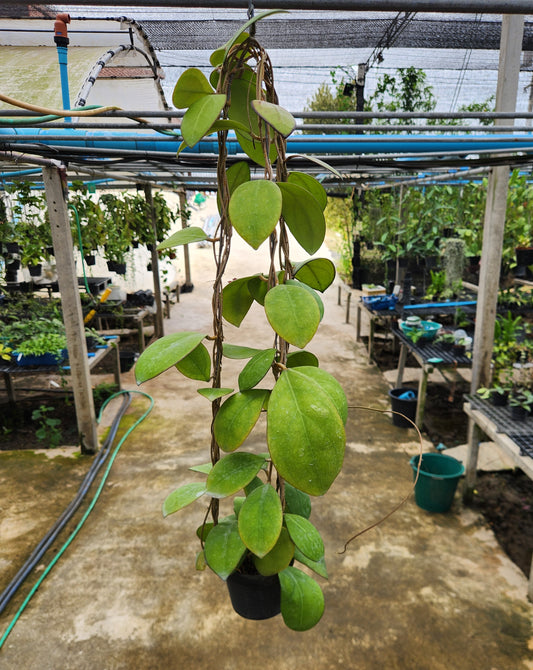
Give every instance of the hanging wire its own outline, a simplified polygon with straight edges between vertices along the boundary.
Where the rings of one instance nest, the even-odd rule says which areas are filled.
[[[410,22],[414,19],[416,12],[406,12],[402,14],[400,11],[392,20],[383,35],[365,63],[365,71],[367,71],[373,66],[375,62],[381,63],[383,60],[383,51],[391,47],[395,41],[404,30]]]
[[[450,111],[453,112],[456,107],[461,89],[465,79],[466,74],[472,53],[472,48],[466,50],[464,55],[462,64],[459,72],[457,81],[454,90],[450,107]],[[480,23],[483,15],[481,14],[475,14],[475,22]]]
[[[247,15],[249,20],[253,18],[254,16],[254,7],[253,2],[252,0],[248,0],[248,8]],[[255,36],[255,23],[254,23],[250,26],[249,33],[252,38],[253,37]]]

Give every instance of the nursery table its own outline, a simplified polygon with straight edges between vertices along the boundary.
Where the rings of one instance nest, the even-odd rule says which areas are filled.
[[[412,342],[399,328],[393,327],[392,331],[394,336],[399,340],[401,346],[397,374],[396,386],[401,388],[407,355],[410,352],[421,367],[418,391],[418,398],[415,424],[422,426],[425,405],[428,377],[430,373],[437,369],[442,372],[447,369],[454,372],[459,368],[466,368],[471,367],[473,361],[465,354],[457,354],[443,345],[430,341],[423,344]]]
[[[1,361],[0,368],[4,381],[9,403],[13,405],[16,400],[15,390],[13,384],[12,377],[31,374],[36,375],[56,373],[62,369],[68,373],[69,365],[35,366],[20,366],[13,362]],[[89,352],[89,369],[91,370],[109,354],[114,352],[113,362],[114,368],[114,379],[119,389],[121,388],[120,371],[119,338],[114,336],[105,347],[99,348],[94,352]]]
[[[356,341],[360,341],[361,337],[361,323],[363,310],[367,314],[369,321],[368,356],[368,361],[371,362],[373,358],[374,344],[375,328],[377,323],[383,323],[387,328],[391,327],[394,321],[398,319],[398,314],[393,310],[380,310],[378,311],[370,309],[366,304],[361,301],[357,303],[356,318]],[[348,301],[347,314],[347,323],[349,316],[349,303]]]
[[[480,442],[482,434],[486,435],[491,441],[498,445],[529,478],[533,479],[533,417],[531,416],[522,421],[512,420],[511,410],[508,406],[502,407],[495,406],[491,403],[476,396],[466,396],[463,408],[470,420],[469,425],[468,446],[466,468],[466,478],[464,496],[467,501],[471,499],[475,485]],[[533,559],[530,572],[528,592],[529,598],[533,601]]]

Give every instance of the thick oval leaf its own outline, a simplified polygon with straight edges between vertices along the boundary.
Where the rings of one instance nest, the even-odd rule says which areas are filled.
[[[348,409],[346,396],[344,390],[338,381],[331,374],[320,368],[312,366],[301,366],[303,367],[294,368],[294,372],[307,376],[311,381],[315,383],[328,395],[335,406],[344,424],[347,420]]]
[[[335,265],[331,260],[323,258],[314,258],[305,261],[294,266],[294,277],[312,288],[322,292],[326,290],[334,281],[336,274]]]
[[[240,511],[238,522],[240,536],[244,543],[251,552],[260,558],[266,555],[275,545],[281,532],[283,516],[281,502],[274,488],[269,483],[257,488],[248,495]]]
[[[206,335],[205,333],[191,332],[185,332],[173,333],[162,337],[154,342],[140,355],[135,367],[135,376],[138,385],[160,374],[171,367],[175,365],[197,347]]]
[[[260,352],[262,350],[258,349],[244,346],[234,345],[229,343],[223,342],[223,355],[228,358],[233,359],[245,359],[253,357],[255,354]]]
[[[302,287],[310,293],[315,300],[319,309],[320,317],[320,322],[324,315],[324,305],[321,297],[317,294],[315,290],[308,286],[308,285],[293,279],[294,280],[287,280],[285,283],[288,285],[294,285]]]
[[[298,515],[285,513],[284,517],[284,521],[291,538],[295,545],[299,548],[301,552],[314,561],[319,561],[324,555],[324,546],[323,541],[318,531],[308,519]]]
[[[260,352],[252,357],[241,372],[238,378],[239,390],[244,391],[253,388],[262,380],[270,369],[276,355],[276,349],[272,348]]]
[[[310,175],[300,172],[290,172],[287,178],[287,182],[290,183],[296,184],[307,190],[317,201],[323,210],[324,210],[327,204],[327,194],[322,184]]]
[[[174,106],[179,109],[190,107],[193,103],[202,98],[213,93],[213,89],[204,74],[198,68],[187,68],[179,78],[174,88],[172,99]]]
[[[205,555],[204,551],[199,551],[197,554],[195,564],[195,569],[199,571],[204,571],[207,566],[205,559]]]
[[[226,174],[230,197],[237,187],[246,182],[250,181],[250,168],[247,162],[243,161],[239,161],[228,168]],[[220,194],[217,190],[217,204],[219,212],[222,211],[220,200]]]
[[[209,381],[211,374],[211,357],[206,347],[201,342],[193,351],[176,364],[176,367],[182,374],[191,379],[205,381]]]
[[[190,504],[206,493],[206,485],[203,483],[198,483],[194,482],[182,486],[177,489],[167,496],[163,504],[163,516],[165,517],[177,511]]]
[[[204,548],[205,558],[208,565],[216,574],[224,580],[237,568],[247,550],[240,537],[238,529],[237,520],[231,521],[224,521],[215,526],[208,535],[206,539]]]
[[[257,475],[251,482],[244,487],[244,491],[246,495],[248,495],[254,490],[259,487],[264,485],[264,483]]]
[[[225,57],[228,41],[225,45],[215,50],[210,56],[210,64],[215,67],[220,66],[223,62]],[[249,37],[248,33],[239,31],[239,35],[232,37],[233,44],[239,44]]]
[[[245,125],[249,129],[246,134],[236,131],[236,137],[244,152],[256,163],[264,167],[266,163],[262,143],[256,139],[250,139],[250,136],[257,138],[261,137],[260,119],[251,107],[251,103],[256,97],[256,76],[253,70],[249,68],[244,70],[241,77],[233,79],[231,85],[231,104],[228,111],[228,115],[230,119]],[[277,151],[272,140],[269,149],[269,159],[272,164],[277,158]]]
[[[256,275],[249,280],[248,286],[249,290],[255,301],[259,303],[260,305],[264,305],[264,301],[266,294],[268,290],[268,278],[264,275]]]
[[[213,528],[215,523],[211,522],[206,522],[197,528],[196,533],[197,536],[200,540],[205,541],[209,533]]]
[[[291,285],[279,285],[269,290],[265,298],[265,312],[268,320],[274,331],[289,343],[303,349],[313,337],[320,322],[320,311],[316,300],[303,286]]]
[[[282,528],[278,539],[272,550],[262,558],[254,556],[254,564],[258,572],[265,576],[276,574],[288,567],[294,556],[295,546],[290,537],[286,528]]]
[[[171,248],[178,246],[206,240],[208,236],[202,228],[192,226],[177,231],[166,240],[159,244],[157,248],[160,250]]]
[[[226,96],[222,94],[213,94],[202,97],[192,104],[184,115],[181,124],[181,131],[183,139],[189,148],[193,146],[208,132],[215,121],[219,116],[226,102]]]
[[[308,567],[316,573],[326,579],[328,579],[328,575],[325,561],[325,557],[323,557],[318,561],[313,561],[306,556],[295,546],[295,559]]]
[[[217,462],[208,475],[206,484],[207,494],[215,498],[222,498],[232,495],[246,486],[257,474],[265,461],[264,457],[259,456],[255,454],[244,452],[239,452],[227,455]]]
[[[324,215],[319,203],[308,191],[297,184],[278,182],[279,187],[283,195],[282,214],[291,232],[300,245],[310,254],[314,254],[320,247],[324,241],[326,228]]]
[[[303,366],[311,366],[318,367],[319,363],[318,359],[315,355],[310,352],[301,350],[301,351],[290,352],[287,357],[286,367],[291,368]]]
[[[205,463],[195,466],[190,466],[189,470],[202,473],[205,474],[209,474],[213,466],[214,465],[211,462]]]
[[[262,179],[243,183],[235,190],[230,199],[228,213],[232,224],[242,238],[256,250],[275,228],[281,214],[282,198],[278,186],[272,181]]]
[[[293,159],[300,159],[302,158],[314,163],[319,166],[332,173],[340,179],[342,180],[343,178],[342,174],[332,166],[313,155],[297,154],[291,154],[288,158],[288,160]]]
[[[261,100],[252,100],[252,107],[258,115],[284,137],[289,136],[294,130],[296,123],[295,119],[288,111],[278,105]]]
[[[217,399],[233,393],[234,389],[230,388],[214,388],[211,387],[207,388],[198,389],[198,393],[206,398],[212,402]]]
[[[311,501],[309,495],[295,488],[287,482],[285,482],[285,503],[286,501],[285,509],[286,513],[295,514],[307,518],[309,518],[311,514]]]
[[[249,277],[245,277],[233,281],[226,285],[223,290],[222,301],[222,313],[224,318],[234,326],[238,327],[248,312],[253,302],[253,297],[250,292],[248,286]]]
[[[314,381],[292,369],[287,369],[280,376],[270,395],[267,413],[267,440],[272,460],[280,475],[295,487],[311,495],[321,495],[327,491],[342,467],[345,445],[345,435],[343,423],[335,406],[328,395]]]
[[[228,452],[233,451],[241,445],[249,434],[258,420],[266,398],[269,392],[262,389],[251,389],[242,392],[238,392],[228,398],[221,406],[213,423],[213,428],[215,439],[222,450]]]
[[[281,612],[284,622],[288,628],[297,631],[305,631],[316,625],[321,618],[324,610],[324,598],[321,588],[312,578],[297,568],[288,567],[279,574],[281,589]]]

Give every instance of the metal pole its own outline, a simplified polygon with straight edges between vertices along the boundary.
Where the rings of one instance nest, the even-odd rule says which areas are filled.
[[[396,13],[406,11],[442,13],[453,13],[516,14],[533,14],[533,6],[531,0],[281,0],[275,5],[281,9],[336,11],[388,11]],[[206,4],[205,0],[157,0],[155,7],[177,8],[192,7],[205,8]],[[210,8],[228,9],[232,8],[243,9],[243,0],[212,0],[208,3]],[[146,0],[114,0],[114,6],[140,7],[146,7]],[[76,0],[76,6],[109,6],[109,0]],[[271,9],[272,4],[271,0],[254,0],[254,9]],[[15,7],[20,4],[19,0],[3,0],[3,7]],[[51,0],[33,0],[31,4],[36,7],[49,5]]]
[[[479,286],[476,316],[476,330],[474,342],[471,393],[482,387],[490,384],[492,354],[501,263],[509,176],[509,168],[505,166],[493,168],[489,174],[483,236]],[[496,108],[505,111],[513,111],[516,105],[524,20],[523,16],[503,16],[498,81],[496,99]]]
[[[83,453],[97,453],[98,443],[95,413],[82,312],[73,251],[73,246],[67,207],[66,168],[43,167],[43,177],[58,275],[58,279],[69,357],[70,370],[74,396],[78,429]]]
[[[150,219],[154,235],[154,243],[152,249],[151,256],[152,270],[154,286],[154,294],[156,306],[156,315],[154,327],[154,333],[156,338],[161,338],[164,334],[162,297],[159,273],[159,261],[157,249],[157,224],[155,210],[153,202],[152,191],[151,185],[147,184],[144,188],[145,198],[148,205]]]

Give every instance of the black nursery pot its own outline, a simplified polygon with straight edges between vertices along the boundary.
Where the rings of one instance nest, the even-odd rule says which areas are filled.
[[[496,406],[506,406],[508,401],[508,393],[491,392],[491,400],[493,405]]]
[[[280,613],[281,588],[278,575],[266,576],[255,574],[245,574],[233,572],[226,581],[232,605],[236,613],[247,619],[262,620],[274,617]]]
[[[96,261],[96,257],[93,255],[86,255],[85,257],[84,255],[84,260],[86,264],[86,265],[91,266],[95,265]]]
[[[38,277],[41,275],[42,271],[42,264],[34,264],[36,265],[32,265],[28,266],[28,268],[30,276],[34,277]]]
[[[518,421],[522,421],[526,419],[528,411],[524,407],[518,406],[512,406],[511,409],[511,416],[513,420]]]

